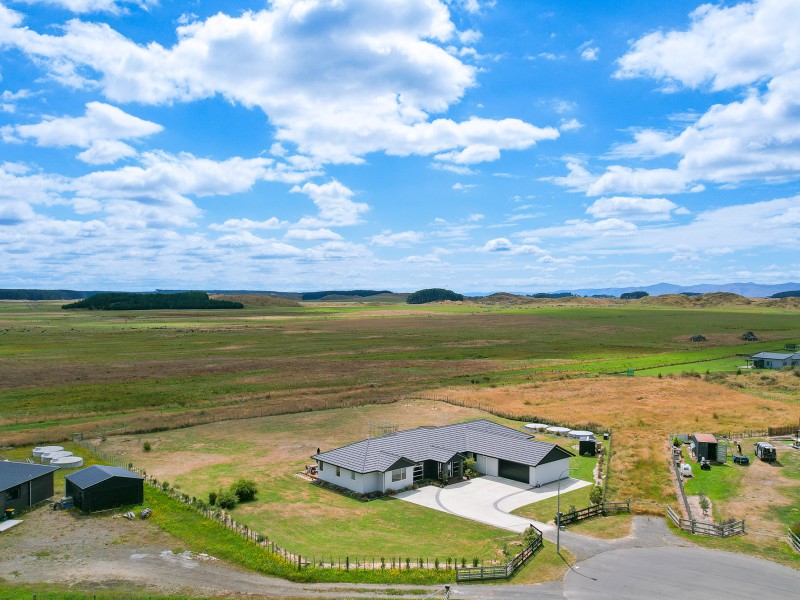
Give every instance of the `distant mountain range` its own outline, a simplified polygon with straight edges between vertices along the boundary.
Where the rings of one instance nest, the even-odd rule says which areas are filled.
[[[639,291],[645,291],[652,296],[669,294],[692,293],[706,293],[723,292],[732,293],[748,297],[768,297],[776,293],[788,291],[800,290],[800,283],[760,284],[750,282],[748,283],[709,284],[701,284],[689,286],[682,286],[666,283],[660,283],[648,286],[639,286],[612,288],[590,288],[567,290],[581,296],[604,295],[618,296],[624,293]]]
[[[684,286],[667,283],[662,283],[646,286],[568,289],[547,294],[553,296],[561,293],[582,296],[591,296],[604,295],[617,297],[626,292],[645,291],[651,296],[686,293],[695,294],[726,292],[748,297],[769,297],[776,293],[800,290],[800,283],[761,284],[751,283],[703,284]],[[400,297],[407,293],[393,293],[388,291],[354,290],[319,292],[286,292],[255,290],[215,290],[205,290],[208,294],[239,295],[261,295],[294,300],[327,299],[362,299],[367,296],[375,296],[373,300],[384,301],[387,296]],[[0,299],[53,300],[65,300],[86,298],[100,292],[92,291],[13,289],[0,289]],[[159,294],[185,292],[191,290],[166,290],[158,289],[154,291]],[[488,296],[496,292],[479,293],[472,292],[464,295],[468,297]],[[512,292],[518,295],[534,295],[538,290],[524,292]]]

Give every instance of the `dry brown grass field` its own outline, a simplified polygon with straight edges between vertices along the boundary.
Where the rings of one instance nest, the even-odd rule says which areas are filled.
[[[613,495],[620,499],[631,498],[663,503],[675,501],[674,489],[667,475],[669,455],[666,449],[667,435],[678,432],[728,432],[737,433],[747,430],[764,430],[769,426],[796,423],[800,418],[800,399],[791,403],[761,398],[722,385],[693,378],[662,378],[598,377],[481,389],[458,387],[439,388],[423,393],[427,397],[447,398],[466,405],[539,418],[554,422],[603,424],[613,431]]]

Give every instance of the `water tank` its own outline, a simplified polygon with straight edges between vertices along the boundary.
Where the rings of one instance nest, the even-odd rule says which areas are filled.
[[[35,447],[33,450],[33,457],[41,459],[42,455],[46,453],[53,452],[62,451],[64,447],[58,446],[42,446],[40,447]]]
[[[72,456],[73,452],[62,450],[60,451],[50,452],[42,454],[41,459],[43,463],[52,462],[53,459],[58,458]]]
[[[83,466],[83,458],[76,456],[67,456],[65,457],[58,457],[51,460],[50,464],[57,467],[67,469],[71,469],[78,468]]]
[[[581,430],[570,430],[567,434],[569,438],[579,439],[577,440],[588,438],[593,436],[593,432],[589,431]]]
[[[570,428],[566,427],[555,426],[551,426],[546,429],[546,432],[556,435],[563,435],[570,431]]]
[[[538,431],[542,430],[546,430],[549,426],[549,425],[541,423],[528,423],[523,426],[527,429]]]

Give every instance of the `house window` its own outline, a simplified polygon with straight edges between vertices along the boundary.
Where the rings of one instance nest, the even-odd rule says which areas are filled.
[[[7,491],[7,496],[8,500],[16,500],[20,499],[21,495],[21,486],[17,486],[8,490]]]
[[[392,471],[392,481],[395,482],[404,480],[406,477],[406,468],[399,468],[401,469],[396,469]]]
[[[341,476],[341,471],[340,467],[337,466],[336,469],[336,476],[339,477]]]
[[[356,475],[355,471],[351,471],[350,473],[351,477],[351,480],[355,480],[356,479]]]
[[[324,469],[324,463],[320,461],[319,464],[319,470],[321,473]]]

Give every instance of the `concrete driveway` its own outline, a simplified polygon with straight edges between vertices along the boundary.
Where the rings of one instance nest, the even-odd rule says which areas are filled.
[[[556,496],[558,489],[557,481],[535,489],[527,484],[493,476],[484,476],[479,478],[450,485],[443,488],[429,486],[400,493],[394,496],[398,499],[518,533],[523,532],[531,523],[544,532],[555,528],[553,526],[509,514],[515,509]],[[561,493],[590,485],[590,482],[565,477],[561,482]]]

